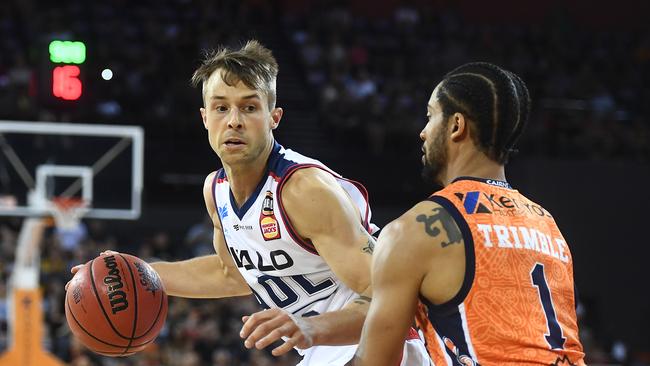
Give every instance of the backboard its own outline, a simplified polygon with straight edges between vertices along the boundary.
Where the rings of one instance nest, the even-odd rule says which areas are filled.
[[[89,209],[83,217],[102,219],[136,219],[140,216],[143,181],[144,135],[142,128],[137,126],[40,122],[0,121],[0,216],[18,216],[29,217],[49,215],[48,203],[55,197],[74,197],[85,200]]]

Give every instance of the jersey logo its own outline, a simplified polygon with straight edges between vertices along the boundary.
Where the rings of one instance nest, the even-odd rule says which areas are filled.
[[[465,192],[467,193],[455,192],[454,194],[462,204],[466,213],[471,214],[483,213],[494,214],[504,216],[519,216],[526,215],[530,216],[547,217],[552,218],[551,214],[542,207],[536,204],[520,199],[494,193],[475,191]]]
[[[280,228],[277,219],[275,218],[273,206],[273,193],[270,191],[266,191],[266,196],[263,201],[262,208],[260,215],[260,227],[264,240],[267,241],[273,240],[281,238]]]
[[[218,213],[222,220],[228,216],[228,210],[226,205],[224,203],[224,206],[222,206],[218,207]]]
[[[480,196],[480,192],[476,191],[466,192],[466,195],[463,195],[463,193],[455,193],[455,195],[463,204],[466,214],[481,213],[491,213],[491,211],[484,205],[478,201]]]

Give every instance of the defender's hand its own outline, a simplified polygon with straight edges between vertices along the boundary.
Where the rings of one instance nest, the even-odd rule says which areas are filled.
[[[84,266],[90,262],[88,262],[84,264],[77,265],[71,268],[71,272],[73,276]],[[100,255],[106,255],[117,254],[119,253],[111,250],[110,250],[100,253]],[[70,281],[68,281],[65,286],[65,290],[67,291],[70,284]]]
[[[285,343],[274,349],[271,353],[275,356],[279,356],[288,352],[294,347],[301,349],[305,349],[313,346],[314,330],[309,321],[309,318],[299,318],[289,313],[284,310],[275,308],[261,311],[242,318],[244,324],[240,333],[240,337],[245,339],[244,344],[246,348],[253,348],[262,349],[283,337]]]

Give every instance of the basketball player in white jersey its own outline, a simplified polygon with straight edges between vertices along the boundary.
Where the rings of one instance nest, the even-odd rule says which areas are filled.
[[[202,86],[204,104],[201,114],[211,146],[221,160],[224,168],[207,175],[203,190],[206,207],[213,221],[215,254],[178,262],[160,262],[151,264],[159,274],[169,295],[193,298],[214,298],[253,295],[266,310],[244,317],[244,324],[240,334],[246,347],[262,349],[281,339],[285,342],[271,351],[277,356],[296,348],[303,356],[300,365],[343,365],[353,357],[368,308],[370,267],[375,240],[372,235],[378,228],[371,223],[366,191],[360,184],[344,179],[319,162],[282,147],[274,140],[273,131],[281,121],[283,110],[275,106],[278,65],[270,51],[254,40],[239,50],[221,49],[208,55],[193,77],[193,84]],[[404,342],[402,365],[429,365],[429,357],[416,332],[412,331]]]

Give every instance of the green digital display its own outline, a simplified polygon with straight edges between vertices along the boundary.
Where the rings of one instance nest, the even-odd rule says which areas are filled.
[[[84,43],[79,41],[66,41],[54,40],[49,45],[50,60],[54,63],[79,64],[85,63],[86,55],[86,47]]]

